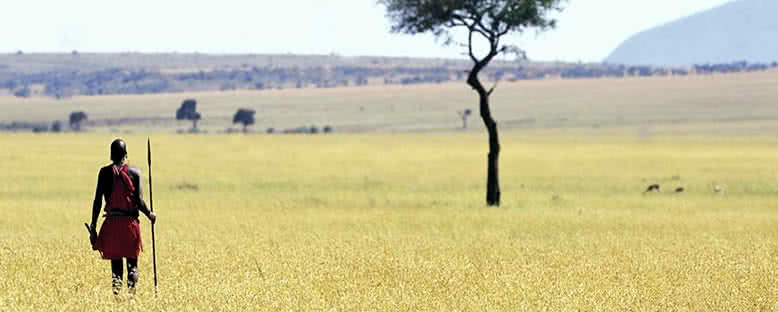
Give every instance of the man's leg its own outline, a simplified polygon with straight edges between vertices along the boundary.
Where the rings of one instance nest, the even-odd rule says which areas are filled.
[[[111,259],[112,281],[112,290],[114,295],[118,295],[122,287],[123,271],[123,262],[121,258],[117,259]]]
[[[137,258],[127,258],[128,281],[127,282],[129,292],[131,295],[135,295],[136,286],[138,279],[138,273]]]

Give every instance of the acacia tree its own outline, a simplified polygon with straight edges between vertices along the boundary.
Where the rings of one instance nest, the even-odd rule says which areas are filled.
[[[378,3],[385,6],[392,25],[391,32],[411,34],[430,33],[446,39],[446,43],[454,42],[450,30],[463,29],[467,31],[467,42],[460,45],[467,49],[466,53],[473,62],[473,66],[468,74],[467,83],[478,94],[480,115],[488,132],[489,142],[488,167],[486,200],[488,206],[499,206],[501,193],[499,183],[498,164],[500,147],[497,124],[490,111],[489,98],[496,85],[487,90],[477,76],[499,54],[515,54],[524,58],[523,52],[518,47],[502,43],[505,36],[511,33],[520,33],[528,29],[546,30],[555,27],[556,20],[549,16],[552,12],[561,10],[561,3],[565,0],[378,0]],[[488,44],[488,50],[485,54],[475,51],[474,41],[483,38]]]
[[[197,102],[193,99],[187,99],[182,102],[180,107],[176,111],[176,120],[189,120],[193,122],[192,132],[198,132],[197,123],[202,117],[201,113],[196,111]]]
[[[248,132],[248,126],[255,124],[255,115],[256,111],[254,110],[240,108],[235,114],[233,118],[233,124],[240,123],[243,125],[243,132],[246,133]]]
[[[82,111],[75,111],[77,112],[72,112],[69,117],[69,124],[71,129],[75,131],[79,131],[81,130],[81,126],[84,121],[88,120],[88,117],[86,113]]]

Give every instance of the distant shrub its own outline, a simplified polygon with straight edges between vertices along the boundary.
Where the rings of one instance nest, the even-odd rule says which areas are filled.
[[[286,129],[282,132],[285,134],[306,134],[310,133],[311,128],[303,126],[304,127],[299,127],[290,129]]]
[[[54,121],[51,126],[51,131],[54,132],[58,132],[56,133],[62,132],[63,128],[61,121],[56,120],[58,121]]]
[[[472,110],[470,109],[466,109],[463,111],[459,111],[457,112],[460,117],[462,120],[463,124],[462,129],[467,129],[467,122],[468,118],[472,115]]]
[[[172,189],[180,191],[189,191],[196,192],[200,190],[199,185],[186,182],[183,182],[172,187]]]
[[[2,87],[11,90],[17,88],[18,84],[15,80],[8,80],[2,84]]]
[[[38,127],[48,127],[48,125],[44,124],[37,123],[24,121],[14,121],[9,124],[7,124],[1,127],[7,130],[17,131],[22,130],[31,130]]]
[[[81,125],[84,121],[88,120],[88,117],[86,113],[82,111],[78,111],[76,112],[72,112],[69,117],[69,122],[70,128],[74,130],[75,131],[80,131],[81,129]]]
[[[27,98],[31,96],[31,91],[29,87],[25,86],[24,87],[14,92],[14,96],[22,98]]]
[[[227,82],[220,85],[220,91],[233,91],[237,89],[237,87],[235,83],[229,82]]]

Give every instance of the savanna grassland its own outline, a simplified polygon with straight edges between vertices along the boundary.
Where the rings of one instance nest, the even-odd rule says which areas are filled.
[[[268,128],[283,129],[315,125],[320,128],[328,124],[340,133],[386,133],[451,132],[463,125],[456,112],[477,107],[477,96],[464,82],[435,85],[351,87],[352,88],[182,93],[152,95],[82,96],[61,100],[39,97],[23,99],[0,95],[0,125],[18,121],[47,122],[62,120],[67,125],[68,115],[74,111],[86,111],[90,121],[84,126],[94,132],[133,133],[171,133],[191,127],[191,121],[175,121],[175,112],[185,98],[196,98],[203,119],[199,123],[200,128],[210,134],[222,133],[228,128],[241,128],[232,124],[232,118],[238,108],[256,109],[256,123],[251,129],[262,134]],[[659,77],[632,79],[543,80],[500,83],[492,97],[492,109],[502,130],[517,130],[526,135],[558,135],[661,136],[674,135],[721,136],[739,135],[778,136],[778,71],[755,73],[677,77]],[[476,113],[470,120],[470,129],[479,135],[484,131]]]
[[[149,222],[142,220],[146,251],[140,258],[141,280],[137,298],[110,296],[110,266],[90,250],[84,224],[88,219],[98,168],[108,162],[108,146],[115,135],[94,133],[87,135],[3,134],[0,143],[0,311],[48,310],[225,311],[256,310],[497,310],[778,311],[778,137],[519,136],[513,133],[503,136],[502,172],[503,206],[487,209],[483,200],[486,157],[486,138],[473,134],[305,136],[152,136],[154,152],[154,206],[159,215],[156,231],[160,285],[158,297],[153,296]],[[148,174],[145,162],[145,136],[127,136],[131,161]],[[649,183],[662,183],[662,193],[641,194]],[[670,192],[679,185],[688,189],[682,194]]]

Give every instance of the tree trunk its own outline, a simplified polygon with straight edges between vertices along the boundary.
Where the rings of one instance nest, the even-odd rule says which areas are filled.
[[[488,132],[489,145],[488,162],[487,180],[486,201],[488,206],[499,206],[501,194],[499,182],[499,161],[500,147],[497,123],[492,117],[489,104],[489,99],[491,92],[486,90],[478,79],[478,73],[488,64],[488,60],[476,63],[468,78],[468,84],[479,94],[479,105],[480,115]]]
[[[481,115],[488,132],[489,145],[487,183],[486,200],[488,206],[499,206],[501,194],[499,182],[499,164],[500,145],[497,124],[491,116],[489,104],[489,93],[484,94],[479,94]]]
[[[198,120],[194,119],[196,120],[193,120],[193,129],[192,127],[193,132],[197,132],[198,131],[197,124]]]

